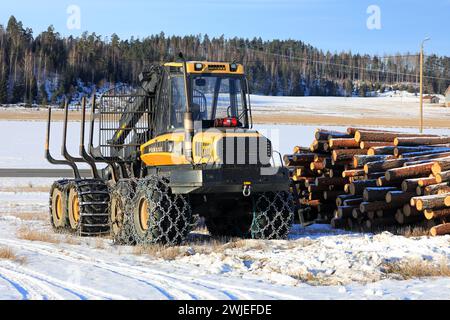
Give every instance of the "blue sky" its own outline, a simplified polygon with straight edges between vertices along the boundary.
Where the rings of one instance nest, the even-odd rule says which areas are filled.
[[[27,26],[32,28],[35,34],[44,30],[51,24],[63,35],[79,35],[85,30],[106,36],[116,32],[121,38],[142,37],[164,31],[167,35],[206,34],[217,37],[223,34],[227,37],[260,37],[264,39],[292,39],[301,40],[319,48],[332,51],[351,50],[352,52],[386,54],[417,52],[421,40],[426,36],[432,37],[432,41],[428,42],[426,48],[427,52],[442,55],[450,55],[450,39],[449,32],[450,0],[290,0],[200,0],[196,1],[182,0],[68,0],[16,0],[0,2],[0,24],[6,24],[10,15],[14,15]],[[371,5],[378,5],[381,11],[381,30],[369,30],[365,24],[369,16],[366,9]],[[81,10],[81,30],[69,30],[66,24],[69,16],[66,11],[69,5],[77,5]]]

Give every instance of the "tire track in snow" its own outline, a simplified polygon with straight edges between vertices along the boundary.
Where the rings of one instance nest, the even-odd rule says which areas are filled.
[[[63,297],[50,288],[48,285],[30,276],[21,273],[3,266],[0,266],[0,273],[4,279],[5,279],[9,282],[21,293],[24,300],[62,300]]]
[[[222,282],[215,281],[169,273],[144,267],[137,267],[127,264],[119,262],[106,261],[95,258],[94,263],[90,262],[93,258],[78,252],[72,251],[65,251],[67,255],[58,254],[54,252],[54,248],[44,245],[33,244],[30,246],[37,250],[41,253],[65,260],[70,260],[78,263],[82,262],[86,264],[93,265],[111,272],[140,281],[144,278],[155,280],[155,277],[171,286],[176,286],[190,293],[188,299],[194,299],[199,298],[191,293],[200,294],[200,298],[204,299],[217,299],[218,297],[207,294],[203,291],[193,288],[192,285],[196,286],[200,286],[209,290],[218,291],[222,297],[224,296],[230,299],[236,299],[240,298],[249,300],[253,298],[250,294],[256,294],[277,299],[298,299],[298,297],[276,291],[259,288],[252,288],[236,285],[228,285]],[[19,241],[5,240],[15,245],[23,246],[26,251],[31,249],[29,245],[25,245]],[[177,299],[186,299],[186,297],[174,297]],[[179,282],[187,282],[188,285]],[[149,277],[150,273],[153,277]]]
[[[28,243],[24,244],[22,241],[18,241],[6,239],[2,239],[2,241],[12,246],[20,247],[23,250],[30,251],[42,254],[66,261],[73,262],[77,264],[83,263],[83,264],[96,267],[137,281],[146,284],[165,296],[168,300],[175,299],[214,299],[215,297],[211,296],[207,293],[181,284],[175,284],[160,276],[156,276],[150,277],[148,273],[136,275],[136,272],[132,273],[131,266],[127,265],[126,270],[111,265],[114,263],[94,259],[91,257],[70,251],[65,251],[66,254],[55,253],[55,247]],[[166,287],[170,287],[170,289],[166,289]]]
[[[29,294],[27,290],[19,284],[10,279],[6,277],[0,273],[0,278],[2,279],[9,284],[17,291],[19,292],[22,297],[22,300],[26,300]]]

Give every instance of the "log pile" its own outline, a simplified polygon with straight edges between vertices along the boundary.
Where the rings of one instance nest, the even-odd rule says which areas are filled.
[[[379,130],[348,128],[346,133],[316,129],[315,139],[309,148],[295,147],[294,154],[284,156],[284,162],[290,168],[293,194],[297,205],[305,220],[314,220],[320,223],[331,223],[332,227],[364,230],[385,229],[397,226],[420,225],[428,227],[432,235],[450,234],[450,137],[427,135],[409,134]]]

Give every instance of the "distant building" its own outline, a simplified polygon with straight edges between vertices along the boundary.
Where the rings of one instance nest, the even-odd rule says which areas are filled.
[[[428,95],[423,97],[423,102],[429,104],[438,104],[440,101],[439,97],[435,96]]]
[[[449,86],[446,91],[445,94],[445,105],[446,107],[450,107],[450,86]]]

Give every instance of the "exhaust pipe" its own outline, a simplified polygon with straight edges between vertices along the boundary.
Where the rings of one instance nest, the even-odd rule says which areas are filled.
[[[187,72],[187,64],[183,54],[180,51],[179,56],[181,60],[182,58],[183,64],[183,71],[185,88],[186,100],[186,111],[184,115],[184,129],[185,133],[184,142],[184,152],[186,160],[192,164],[193,163],[192,144],[194,133],[194,126],[193,115],[191,111],[191,104],[189,90],[189,86]]]

